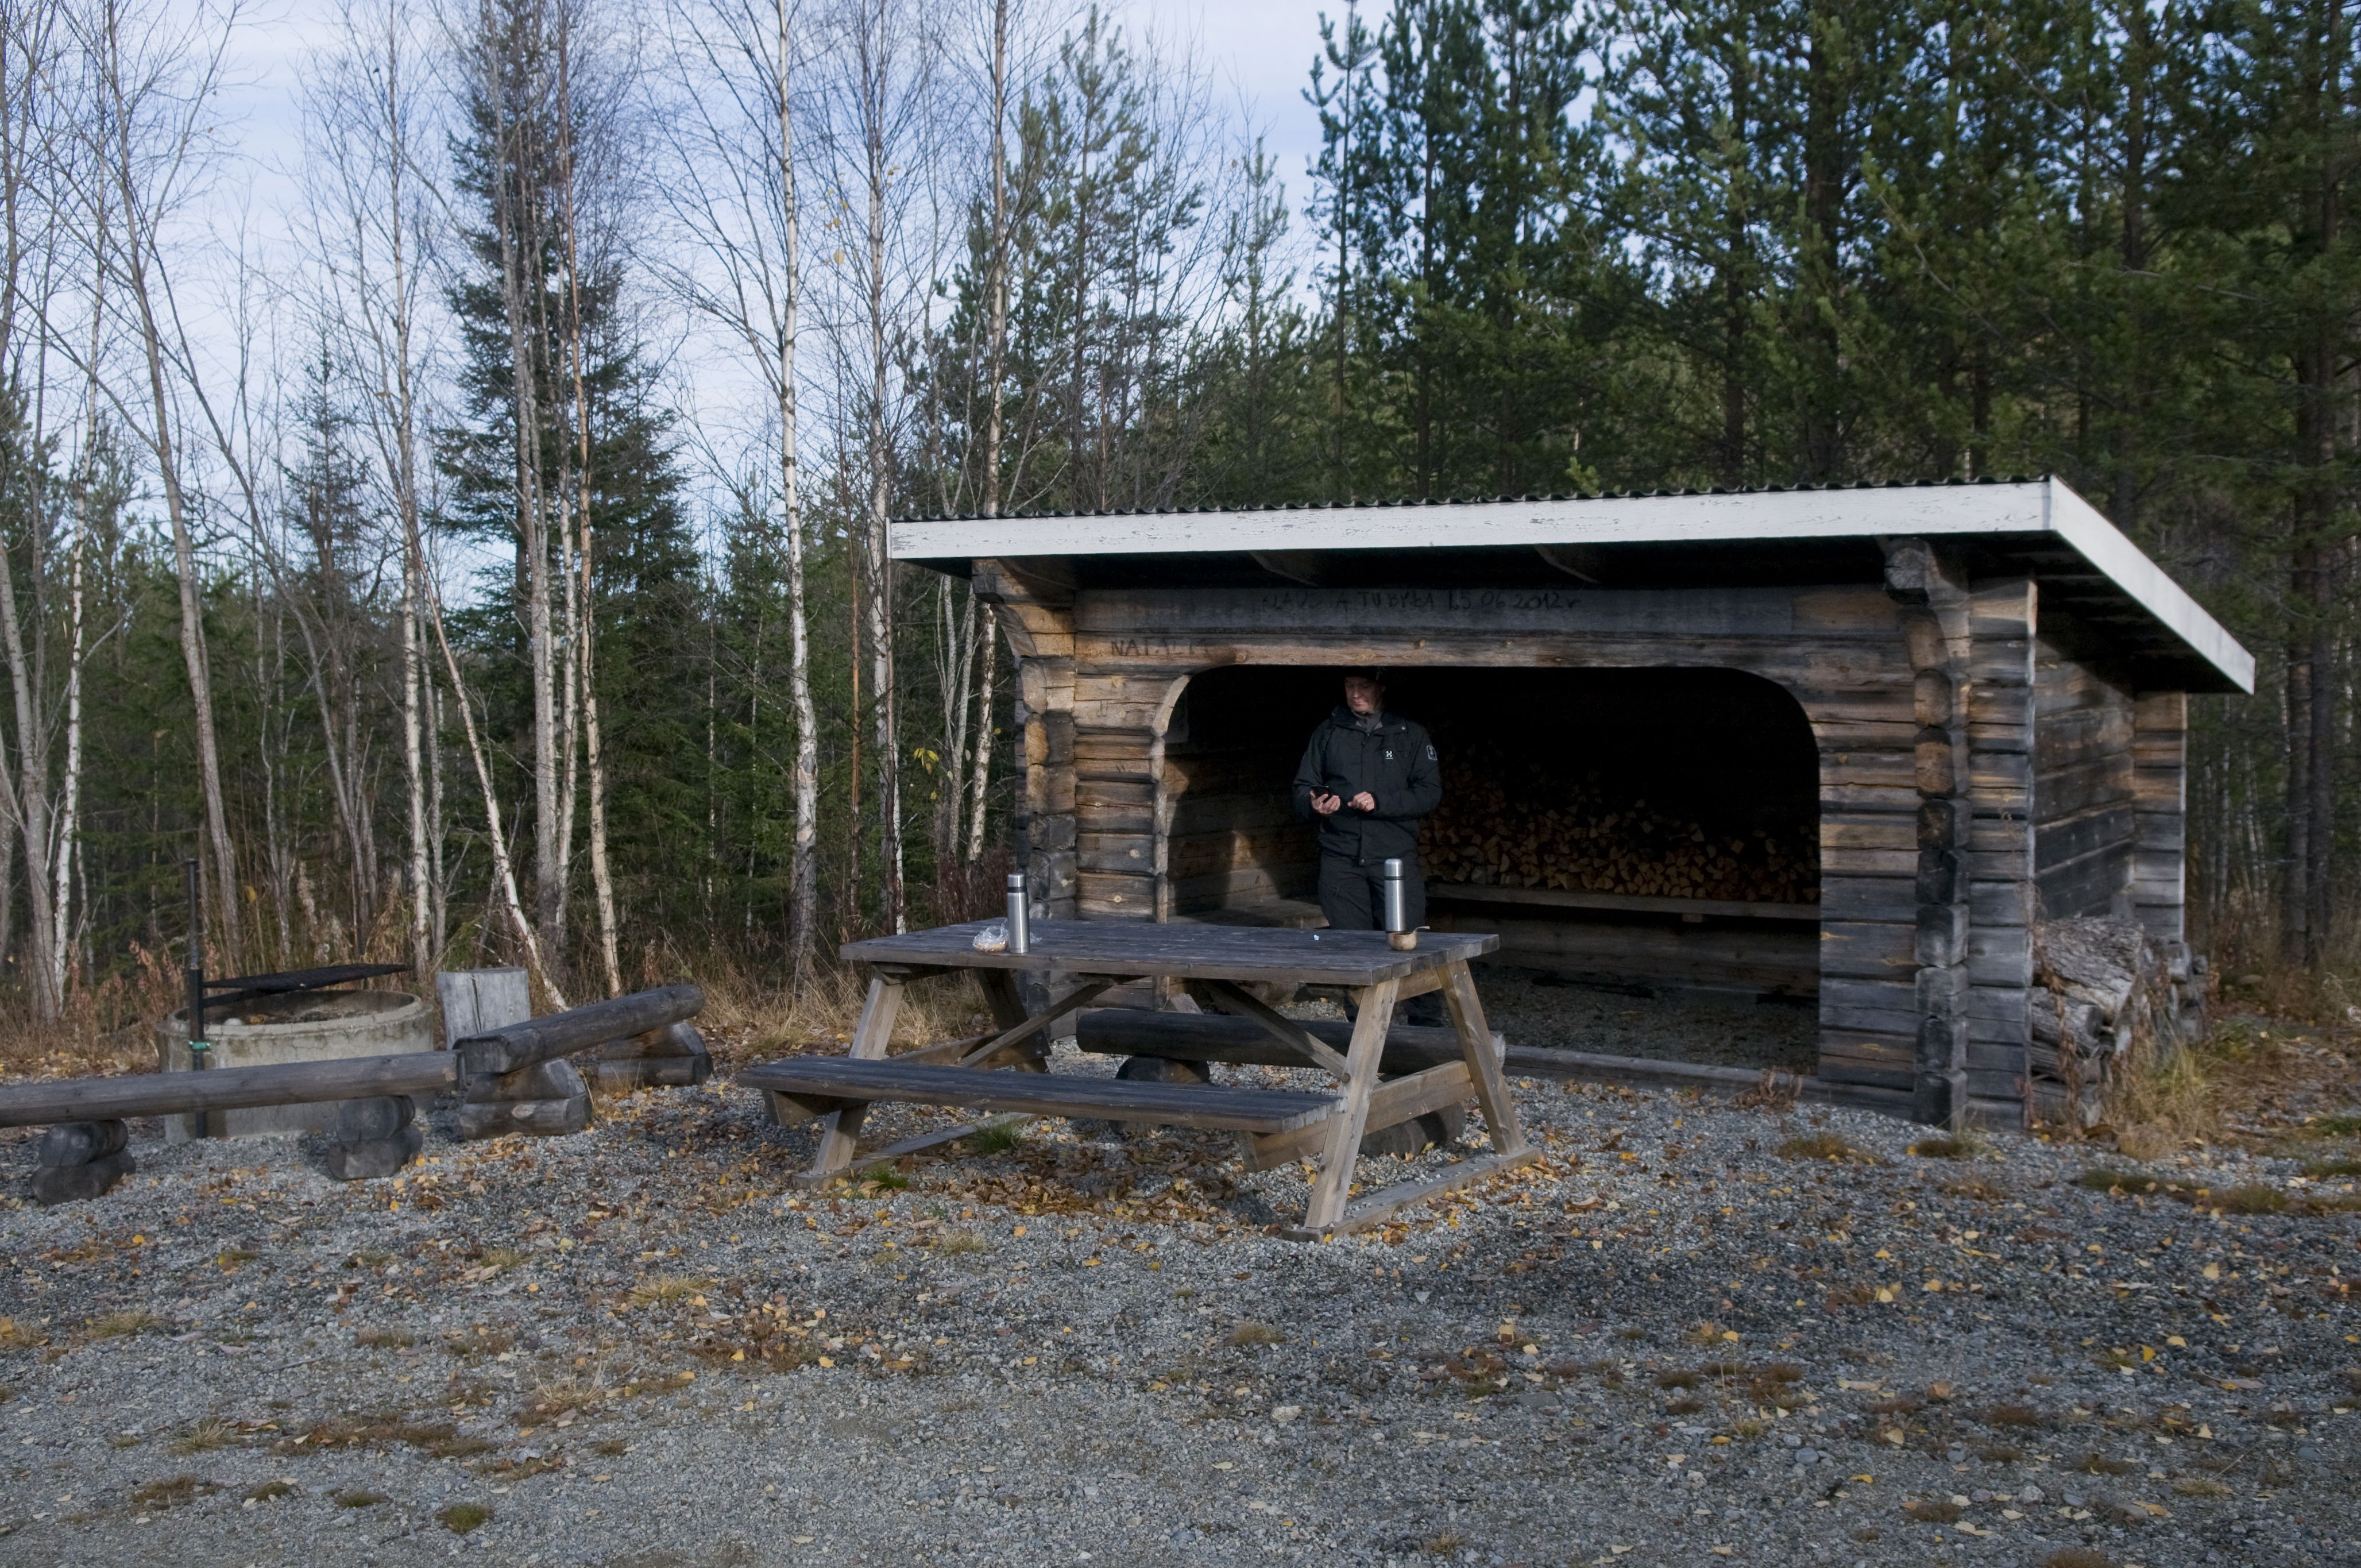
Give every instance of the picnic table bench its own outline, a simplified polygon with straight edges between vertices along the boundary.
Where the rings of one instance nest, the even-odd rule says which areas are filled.
[[[871,970],[867,998],[848,1056],[787,1058],[739,1073],[739,1083],[766,1092],[781,1122],[819,1121],[820,1150],[798,1184],[825,1184],[853,1168],[866,1108],[879,1101],[1235,1131],[1256,1169],[1311,1157],[1320,1167],[1302,1223],[1284,1234],[1311,1240],[1376,1225],[1402,1209],[1536,1158],[1508,1096],[1468,962],[1498,945],[1492,935],[1421,932],[1414,948],[1394,948],[1384,933],[1116,922],[1034,921],[1027,952],[976,948],[980,921],[846,944],[841,955]],[[1257,1089],[1049,1073],[1049,1026],[1118,987],[1140,980],[1178,981],[1237,1020],[1249,1020],[1266,1037],[1262,1051],[1206,1054],[1323,1071],[1333,1089]],[[1482,1112],[1493,1146],[1431,1178],[1355,1197],[1352,1182],[1363,1135],[1473,1099]],[[994,1014],[995,1032],[888,1056],[888,1044],[907,982],[965,969],[976,974]],[[1333,987],[1354,999],[1356,1016],[1343,1051],[1248,991],[1247,986]],[[1443,993],[1458,1051],[1432,1051],[1413,1071],[1387,1043],[1396,1003],[1433,991]],[[1050,1000],[1027,1009],[1018,978],[1045,981]],[[875,1160],[939,1141],[925,1137],[866,1154]]]

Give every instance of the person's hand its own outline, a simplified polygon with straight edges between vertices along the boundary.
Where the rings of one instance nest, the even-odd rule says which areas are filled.
[[[1347,803],[1353,809],[1366,813],[1374,813],[1377,804],[1369,792],[1364,791],[1358,793]]]
[[[1323,816],[1332,815],[1339,809],[1343,804],[1338,795],[1332,793],[1315,791],[1310,796],[1310,803],[1315,813]]]

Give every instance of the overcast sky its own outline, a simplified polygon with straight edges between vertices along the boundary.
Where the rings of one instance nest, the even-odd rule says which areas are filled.
[[[1148,26],[1161,34],[1191,36],[1227,101],[1239,105],[1248,122],[1262,126],[1287,187],[1290,204],[1300,212],[1310,187],[1305,168],[1319,146],[1316,116],[1301,96],[1318,45],[1318,17],[1323,5],[1312,0],[1115,0],[1107,7],[1134,27]],[[299,133],[294,89],[307,52],[328,39],[329,0],[257,0],[244,9],[249,24],[240,33],[236,89],[227,106],[240,126],[239,143],[255,166],[254,200],[263,208],[281,205],[290,195],[286,172],[297,162]],[[1344,0],[1328,0],[1327,10],[1341,14]]]

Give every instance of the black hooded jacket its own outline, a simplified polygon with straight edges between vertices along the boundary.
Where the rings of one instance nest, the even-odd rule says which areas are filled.
[[[1375,865],[1390,857],[1414,861],[1419,819],[1434,809],[1441,797],[1441,783],[1436,753],[1422,725],[1385,712],[1376,730],[1364,730],[1350,709],[1342,706],[1312,735],[1293,783],[1293,806],[1299,817],[1319,820],[1318,842],[1323,853],[1343,855],[1360,864]],[[1314,792],[1333,793],[1347,801],[1363,791],[1374,797],[1375,811],[1362,812],[1346,806],[1324,818],[1312,810],[1310,798]]]

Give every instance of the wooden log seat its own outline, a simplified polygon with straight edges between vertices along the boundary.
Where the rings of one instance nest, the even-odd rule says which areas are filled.
[[[1022,1072],[987,1071],[941,1065],[829,1057],[785,1058],[738,1073],[737,1083],[785,1097],[807,1114],[819,1115],[879,1100],[1033,1114],[1128,1121],[1265,1135],[1286,1133],[1323,1121],[1340,1099],[1333,1093],[1205,1086]]]
[[[1077,1016],[1077,1048],[1089,1054],[1279,1067],[1312,1066],[1255,1019],[1227,1015],[1110,1007],[1085,1010]],[[1455,1027],[1394,1024],[1387,1030],[1379,1070],[1389,1078],[1461,1060],[1461,1047]],[[1354,1025],[1343,1020],[1305,1020],[1301,1030],[1340,1053],[1349,1047]],[[1498,1058],[1506,1041],[1496,1032],[1490,1036]]]

